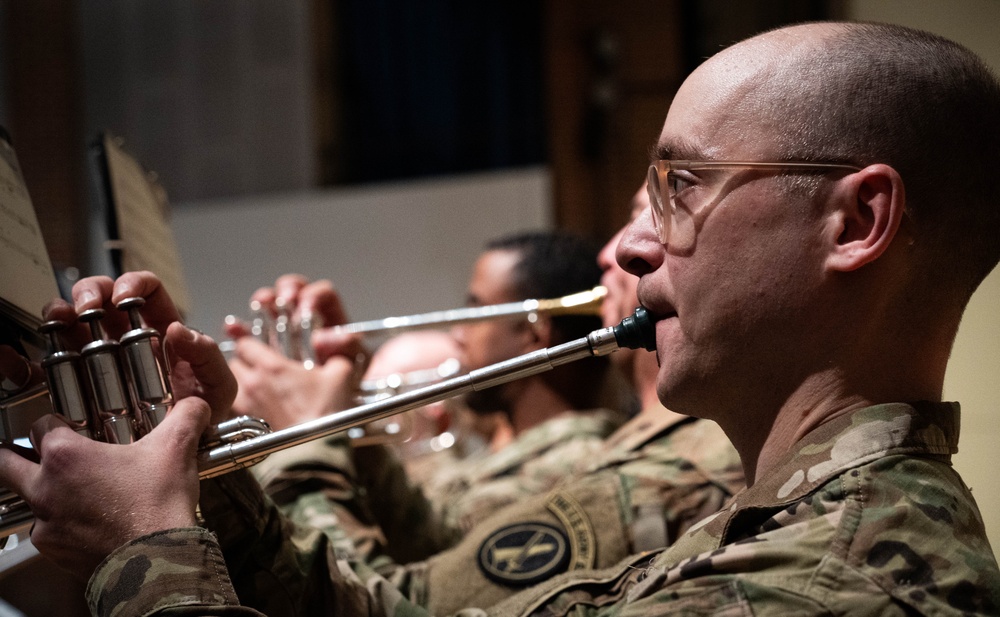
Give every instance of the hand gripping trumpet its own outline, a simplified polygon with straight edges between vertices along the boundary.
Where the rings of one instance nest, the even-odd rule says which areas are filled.
[[[198,454],[200,478],[210,478],[252,465],[272,453],[386,417],[475,390],[481,390],[553,369],[558,366],[591,356],[604,356],[622,348],[654,350],[655,336],[653,323],[646,310],[640,307],[616,326],[595,330],[585,337],[520,356],[466,374],[332,414],[278,431],[271,431],[263,421],[245,416],[226,421],[208,430]],[[0,538],[30,527],[33,518],[25,502],[11,493],[0,492]],[[84,413],[82,423],[109,418],[108,413],[99,411],[95,417],[91,412]],[[69,354],[62,362],[73,364],[76,360],[71,352],[57,351],[53,354]],[[142,429],[137,429],[136,439],[142,434]],[[66,413],[56,405],[56,412]]]
[[[48,391],[52,411],[61,415],[76,432],[94,439],[120,444],[132,443],[157,425],[173,405],[173,398],[166,363],[162,354],[160,332],[142,325],[139,310],[145,299],[136,297],[123,300],[117,308],[129,314],[130,328],[117,342],[106,336],[100,323],[105,314],[103,309],[92,309],[81,314],[78,319],[89,326],[93,340],[85,345],[79,353],[62,349],[58,332],[66,326],[60,321],[47,321],[37,328],[48,340],[49,352],[41,363],[46,375],[46,383],[40,387]],[[30,527],[33,519],[27,505],[10,491],[0,488],[0,538]],[[4,430],[3,441],[13,442],[20,436]],[[12,406],[4,409],[6,417]]]

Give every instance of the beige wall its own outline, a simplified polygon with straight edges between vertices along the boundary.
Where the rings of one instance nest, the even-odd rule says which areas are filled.
[[[1000,421],[997,415],[997,400],[1000,396],[1000,321],[997,309],[1000,305],[1000,268],[980,286],[966,313],[953,352],[945,382],[945,399],[961,401],[963,409],[960,452],[955,459],[955,465],[973,491],[981,509],[995,554],[1000,555]],[[1000,75],[1000,2],[993,0],[858,0],[848,3],[848,14],[852,19],[891,22],[931,31],[962,43],[979,53]]]
[[[193,306],[187,322],[213,336],[222,338],[223,319],[230,312],[248,318],[247,300],[256,288],[270,284],[282,273],[297,272],[311,279],[330,278],[343,295],[345,305],[352,319],[362,320],[458,307],[465,302],[467,281],[473,263],[487,241],[513,232],[551,228],[550,178],[547,169],[538,167],[459,176],[282,194],[271,194],[194,203],[174,204],[171,222]]]

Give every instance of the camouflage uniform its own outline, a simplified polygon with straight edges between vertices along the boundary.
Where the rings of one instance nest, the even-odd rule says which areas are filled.
[[[426,558],[454,545],[466,530],[503,507],[533,495],[544,493],[602,451],[605,438],[619,425],[617,413],[607,410],[564,413],[521,433],[516,440],[497,453],[464,462],[431,486],[417,486],[410,481],[401,462],[385,447],[362,447],[353,452],[343,437],[333,437],[274,454],[253,470],[262,485],[292,522],[327,530],[340,557],[373,561],[384,553],[394,561],[405,563]]]
[[[782,615],[797,614],[997,614],[1000,610],[1000,575],[973,498],[949,462],[957,448],[958,424],[957,404],[879,405],[836,418],[806,434],[764,478],[736,496],[731,505],[688,531],[672,547],[655,554],[639,554],[603,571],[569,572],[487,609],[464,609],[462,615],[644,615],[673,613]],[[170,614],[254,615],[254,609],[233,607],[235,596],[223,569],[218,544],[205,529],[188,527],[143,537],[119,549],[98,568],[87,589],[91,607],[100,615]],[[220,529],[220,540],[229,547],[241,536],[250,543],[227,560],[232,569],[254,562],[295,596],[303,614],[407,616],[426,614],[390,585],[361,566],[356,572],[326,555],[306,551],[293,577],[286,569],[265,570],[306,543],[253,546],[282,523],[269,513],[252,485],[231,474],[216,481],[231,503],[250,505],[246,530]],[[311,537],[318,546],[326,537],[316,530]]]
[[[373,563],[374,569],[401,590],[409,600],[437,614],[448,614],[470,605],[489,606],[532,584],[565,572],[609,567],[632,553],[664,547],[702,518],[715,512],[743,486],[743,471],[736,453],[716,423],[673,414],[659,407],[647,411],[631,421],[605,442],[605,451],[551,491],[509,506],[472,528],[458,545],[421,563],[402,566]]]
[[[621,425],[621,415],[608,410],[567,413],[548,420],[518,435],[511,443],[492,455],[463,464],[460,472],[435,479],[425,486],[424,492],[441,513],[445,524],[467,530],[505,506],[515,503],[526,497],[544,493],[602,452],[604,440]]]
[[[742,486],[742,470],[735,452],[716,423],[670,414],[658,406],[639,415],[604,442],[601,453],[578,468],[588,472],[550,492],[511,506],[474,528],[460,545],[425,562],[402,567],[376,560],[377,569],[413,601],[442,614],[474,602],[482,606],[504,599],[533,581],[567,570],[609,566],[636,551],[664,546],[695,522],[716,510]],[[233,536],[220,532],[241,599],[272,614],[296,614],[293,599],[302,595],[290,591],[292,575],[280,584],[272,572],[289,570],[277,557],[265,563],[238,557],[249,543],[269,544],[240,534]],[[511,538],[516,540],[518,527],[526,524],[556,535],[544,539],[557,541],[568,549],[568,559],[549,560],[550,551],[539,551],[520,568],[511,568],[499,555],[512,552]],[[214,529],[239,530],[252,515],[239,516],[231,504],[250,502],[249,496],[211,501],[216,491],[206,490],[202,506]],[[293,539],[302,554],[316,556],[338,542],[318,538],[310,531],[299,529]],[[313,516],[319,521],[344,514],[325,499],[315,500]],[[339,537],[335,526],[326,528],[327,536]],[[534,549],[543,549],[547,542],[537,542]]]

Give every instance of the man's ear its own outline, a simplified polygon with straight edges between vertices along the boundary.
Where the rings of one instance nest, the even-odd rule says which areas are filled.
[[[832,197],[833,203],[828,220],[831,224],[828,229],[829,249],[825,265],[831,270],[845,272],[855,270],[878,259],[888,248],[899,231],[906,203],[903,182],[897,171],[885,164],[874,164],[844,178],[835,186]]]

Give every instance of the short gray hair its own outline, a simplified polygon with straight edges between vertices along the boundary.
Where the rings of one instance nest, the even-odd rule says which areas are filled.
[[[900,173],[906,189],[907,209],[914,226],[925,275],[940,284],[956,284],[953,291],[970,295],[1000,260],[1000,127],[1000,83],[979,56],[955,42],[933,34],[896,25],[877,23],[840,23],[822,44],[804,53],[793,54],[740,103],[766,127],[772,128],[778,155],[789,159],[846,162],[862,166],[877,163],[889,164]]]

